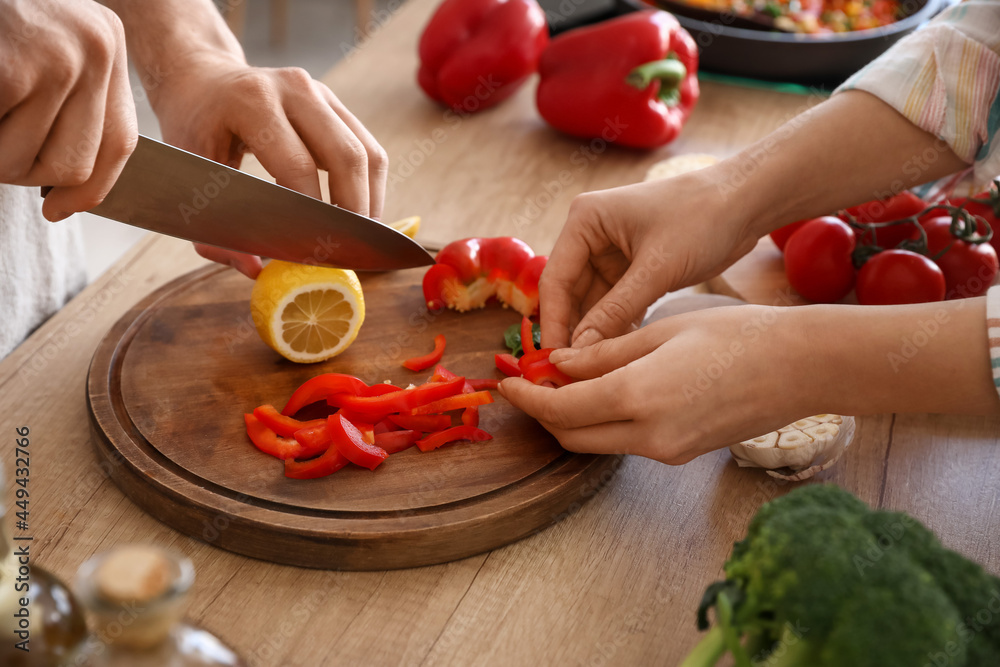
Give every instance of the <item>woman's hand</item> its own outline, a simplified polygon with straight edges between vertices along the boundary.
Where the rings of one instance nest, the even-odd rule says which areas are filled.
[[[342,207],[375,218],[381,217],[387,177],[387,156],[376,140],[325,85],[312,79],[303,69],[270,69],[250,67],[239,56],[217,52],[193,54],[171,72],[161,87],[151,89],[151,100],[157,113],[165,142],[237,168],[245,152],[252,152],[279,184],[316,198],[321,198],[318,169],[328,170],[332,202]],[[255,277],[261,266],[259,258],[207,246],[195,246],[208,259],[232,265],[250,277]]]
[[[541,322],[544,347],[585,346],[632,331],[640,322],[648,306],[667,292],[700,282],[716,275],[752,249],[757,240],[737,202],[723,200],[718,184],[727,176],[717,166],[665,180],[582,194],[574,200],[566,223],[554,247],[540,281]]]
[[[138,138],[134,106],[128,80],[123,27],[115,13],[89,0],[0,0],[0,23],[5,37],[0,41],[0,182],[26,186],[53,186],[42,207],[45,217],[55,222],[75,212],[87,210],[101,203],[118,177]]]
[[[670,317],[620,337],[606,339],[587,347],[555,350],[549,358],[564,372],[582,380],[558,389],[536,386],[521,378],[503,379],[499,390],[511,403],[536,418],[567,449],[580,452],[637,454],[671,464],[682,464],[702,454],[779,428],[811,413],[809,363],[797,363],[796,350],[802,349],[801,323],[794,320],[803,309],[747,306],[714,309]]]

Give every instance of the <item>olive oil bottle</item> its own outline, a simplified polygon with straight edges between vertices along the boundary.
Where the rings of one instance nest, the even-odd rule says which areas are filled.
[[[72,664],[78,648],[82,645],[87,633],[86,622],[82,607],[70,590],[49,572],[35,564],[32,540],[12,540],[6,515],[6,490],[2,466],[0,466],[0,667],[57,667]]]

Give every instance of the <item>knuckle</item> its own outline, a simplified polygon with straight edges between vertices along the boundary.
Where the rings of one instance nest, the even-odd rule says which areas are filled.
[[[368,167],[370,172],[380,174],[387,171],[389,166],[389,158],[387,153],[383,147],[379,144],[375,144],[368,152]]]
[[[71,187],[80,186],[88,182],[93,174],[93,164],[88,165],[79,165],[63,168],[65,169],[57,169],[57,184]]]
[[[317,168],[314,159],[307,153],[297,152],[288,156],[284,162],[287,172],[294,177],[308,176],[316,172]]]
[[[232,81],[232,90],[235,98],[247,104],[255,105],[262,105],[267,109],[271,108],[278,102],[274,84],[270,77],[256,69],[249,69],[238,73]]]
[[[343,168],[353,172],[360,171],[366,168],[368,164],[368,153],[358,139],[354,139],[345,142],[337,152],[337,159]]]
[[[597,314],[599,319],[616,326],[626,326],[632,323],[635,318],[630,309],[619,300],[615,299],[610,299],[602,304]]]
[[[277,70],[278,74],[282,81],[297,89],[302,88],[311,89],[313,79],[307,71],[298,67],[286,67]]]

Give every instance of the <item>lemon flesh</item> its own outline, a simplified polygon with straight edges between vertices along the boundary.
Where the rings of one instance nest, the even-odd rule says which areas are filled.
[[[251,296],[251,314],[260,337],[267,345],[289,360],[304,363],[323,361],[343,352],[356,338],[364,319],[365,310],[362,289],[355,273],[348,270],[302,265],[274,260],[269,263],[258,277]]]

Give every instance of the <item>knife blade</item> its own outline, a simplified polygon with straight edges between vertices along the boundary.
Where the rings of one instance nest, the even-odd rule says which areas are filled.
[[[434,264],[434,259],[422,246],[388,225],[140,135],[138,144],[105,200],[90,213],[162,234],[219,247],[282,260],[366,271],[394,270]]]

